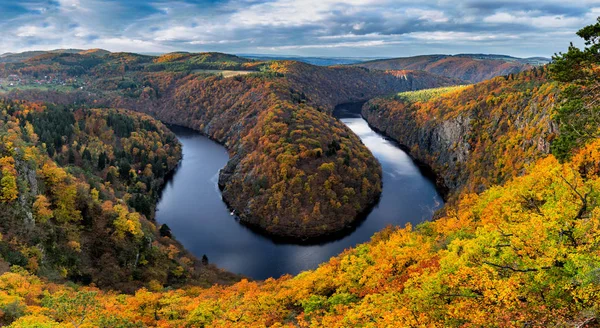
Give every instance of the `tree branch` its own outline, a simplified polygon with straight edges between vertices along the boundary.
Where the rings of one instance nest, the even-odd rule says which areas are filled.
[[[514,272],[536,272],[540,270],[540,269],[534,268],[528,268],[524,269],[514,268],[510,266],[507,266],[495,264],[490,262],[485,261],[482,263],[501,269],[505,269],[510,270]],[[550,267],[542,267],[541,269],[546,270],[552,268]]]

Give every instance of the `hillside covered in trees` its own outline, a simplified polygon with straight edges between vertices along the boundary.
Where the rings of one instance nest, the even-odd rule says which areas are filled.
[[[155,204],[166,175],[175,168],[181,155],[180,146],[174,135],[159,122],[146,115],[121,110],[97,109],[76,109],[18,101],[1,100],[0,105],[0,164],[0,253],[2,257],[0,268],[4,273],[11,266],[19,266],[31,273],[55,281],[69,281],[128,291],[133,291],[142,286],[155,285],[210,284],[232,278],[213,267],[204,266],[187,253],[179,244],[170,238],[168,228],[159,229],[153,222]]]
[[[460,55],[428,55],[409,57],[377,60],[359,63],[354,65],[376,70],[417,70],[424,71],[439,75],[462,80],[468,82],[480,82],[498,76],[518,73],[540,65],[547,64],[548,60],[544,58],[517,58],[508,56],[465,54]]]
[[[42,51],[28,51],[20,53],[6,53],[0,54],[0,63],[10,63],[21,62],[27,59],[41,55],[52,53],[68,53],[75,54],[87,52],[88,53],[105,54],[109,52],[101,49],[81,50],[83,49],[54,49],[56,50]]]
[[[409,148],[412,156],[432,167],[438,176],[438,184],[456,195],[461,191],[480,192],[494,185],[500,184],[515,176],[522,174],[527,166],[550,152],[550,144],[557,134],[557,126],[552,117],[560,88],[558,83],[549,79],[546,68],[538,68],[518,74],[494,78],[474,85],[401,93],[393,97],[377,98],[370,101],[363,106],[362,114],[371,125]]]
[[[219,184],[223,192],[223,197],[243,223],[256,227],[268,234],[297,240],[316,239],[347,228],[378,199],[381,189],[381,169],[372,154],[346,126],[330,116],[334,106],[343,102],[363,101],[376,96],[403,91],[455,84],[456,80],[440,77],[424,72],[402,71],[384,72],[355,67],[320,67],[292,61],[257,62],[225,54],[195,54],[175,53],[157,57],[140,56],[133,54],[112,54],[105,56],[87,73],[77,77],[84,87],[70,90],[49,90],[45,88],[17,88],[6,93],[10,98],[61,104],[78,104],[82,106],[124,108],[147,113],[163,121],[195,129],[225,145],[230,152],[230,161],[220,174]],[[234,64],[244,69],[257,69],[255,73],[230,77],[195,70],[209,65],[230,69]],[[31,69],[47,58],[34,57],[25,62],[18,72],[23,79],[29,78]],[[74,60],[72,67],[79,67],[90,60],[85,54],[49,54]],[[57,74],[62,77],[76,78],[71,69],[59,61]],[[5,65],[4,72],[11,72],[18,67]],[[120,59],[128,61],[119,67]]]
[[[30,78],[40,79],[57,78],[67,79],[72,78],[92,78],[105,77],[109,75],[117,75],[122,77],[126,72],[139,71],[151,72],[156,71],[189,71],[197,69],[234,69],[255,70],[254,61],[232,55],[217,53],[170,53],[156,57],[131,53],[111,53],[97,48],[85,51],[64,51],[34,52],[7,55],[0,59],[0,69],[4,75],[13,74],[25,79]]]

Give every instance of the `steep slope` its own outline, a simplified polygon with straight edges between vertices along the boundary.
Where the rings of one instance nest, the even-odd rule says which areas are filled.
[[[430,90],[415,93],[402,93],[394,98],[376,98],[364,105],[362,114],[370,124],[409,148],[412,156],[432,167],[439,177],[438,183],[457,195],[461,190],[481,192],[493,185],[502,183],[523,172],[527,165],[550,152],[550,143],[556,135],[557,128],[551,117],[559,89],[557,84],[548,80],[546,70],[542,68],[517,74],[513,77],[499,77],[478,84],[445,90],[440,95]],[[429,93],[431,98],[424,97],[418,93]]]
[[[541,59],[524,59],[505,56],[483,55],[428,55],[422,56],[378,60],[360,63],[355,65],[376,70],[422,70],[439,75],[471,82],[480,82],[498,76],[518,73],[532,68],[539,65]]]
[[[166,174],[175,168],[181,155],[180,147],[173,134],[161,124],[148,116],[137,113],[113,110],[71,110],[58,107],[48,107],[33,103],[0,101],[0,139],[0,233],[1,270],[5,272],[9,265],[18,265],[36,274],[58,281],[68,280],[110,288],[131,291],[150,284],[179,285],[183,283],[211,284],[218,281],[225,282],[231,277],[213,267],[203,266],[169,237],[167,228],[159,230],[152,221],[155,203]]]
[[[219,181],[224,198],[244,223],[261,228],[265,232],[288,240],[317,238],[344,229],[351,224],[359,214],[376,200],[380,192],[381,176],[379,165],[366,148],[344,125],[327,114],[339,103],[364,100],[379,94],[450,83],[447,79],[433,77],[421,80],[423,73],[418,73],[417,78],[410,72],[397,76],[381,72],[372,73],[360,68],[323,68],[295,62],[274,62],[265,73],[228,79],[218,78],[199,79],[193,76],[173,80],[171,85],[163,85],[154,93],[164,95],[157,101],[140,102],[123,99],[119,106],[144,110],[164,121],[179,124],[199,130],[225,144],[231,153],[231,160],[221,173]]]
[[[325,68],[298,62],[276,62],[272,65],[274,71],[283,75],[291,84],[295,91],[300,93],[311,104],[330,112],[335,106],[341,103],[365,101],[377,96],[396,93],[398,90],[405,91],[424,89],[434,86],[442,86],[460,84],[460,80],[444,77],[426,72],[405,70],[377,71],[370,71],[364,68],[339,66]]]

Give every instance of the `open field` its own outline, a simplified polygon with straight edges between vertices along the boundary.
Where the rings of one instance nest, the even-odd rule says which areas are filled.
[[[395,98],[399,100],[405,100],[411,102],[424,102],[443,95],[452,92],[464,89],[470,85],[460,85],[454,86],[444,87],[414,91],[401,92],[395,95]]]
[[[198,69],[193,71],[193,73],[197,73],[216,74],[221,74],[226,78],[241,75],[245,75],[253,73],[256,73],[256,71],[248,71],[228,70],[216,70],[202,69]]]
[[[78,88],[71,85],[41,84],[20,84],[12,86],[6,85],[2,85],[0,88],[0,94],[7,93],[14,90],[32,90],[51,91],[66,92],[74,90]]]

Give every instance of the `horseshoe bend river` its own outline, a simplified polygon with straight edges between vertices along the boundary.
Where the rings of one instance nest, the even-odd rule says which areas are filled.
[[[284,274],[294,274],[317,267],[345,249],[370,240],[371,235],[389,225],[403,226],[407,223],[417,224],[431,218],[435,210],[442,206],[443,202],[432,181],[424,175],[410,157],[394,142],[374,131],[360,115],[357,104],[345,104],[337,107],[334,114],[356,134],[380,162],[383,170],[383,188],[379,202],[356,228],[337,240],[310,245],[284,244],[270,239],[249,229],[236,221],[223,201],[217,184],[219,171],[228,162],[228,153],[224,147],[192,130],[180,127],[170,127],[182,144],[183,158],[177,170],[165,185],[157,207],[156,219],[159,224],[166,223],[170,228],[175,238],[197,257],[207,256],[210,262],[226,270],[256,279],[277,278]]]

